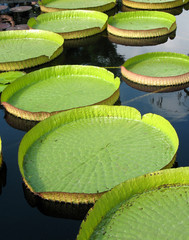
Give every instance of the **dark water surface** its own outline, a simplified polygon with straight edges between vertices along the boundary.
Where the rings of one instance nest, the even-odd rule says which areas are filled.
[[[0,194],[0,239],[41,240],[75,239],[78,232],[81,221],[67,219],[60,217],[52,217],[50,213],[36,207],[32,207],[26,199],[24,194],[21,176],[18,168],[17,157],[19,144],[25,132],[11,127],[5,120],[3,107],[0,110],[0,135],[2,139],[4,167],[0,174],[0,186],[2,186],[2,190]],[[137,55],[149,52],[161,51],[183,53],[189,56],[189,4],[182,8],[174,9],[172,13],[176,15],[177,25],[176,36],[172,36],[173,39],[159,39],[160,43],[156,45],[146,46],[131,46],[118,43],[116,39],[112,39],[108,37],[106,32],[93,38],[89,38],[88,42],[84,41],[67,41],[65,45],[63,53],[58,58],[51,62],[32,69],[28,69],[27,72],[44,67],[62,64],[80,64],[107,67],[118,67],[108,69],[121,78],[120,67],[127,59]],[[173,92],[159,93],[155,88],[151,93],[149,89],[137,89],[137,86],[129,86],[129,84],[122,80],[120,91],[120,104],[135,107],[143,114],[150,112],[159,114],[169,120],[176,130],[178,134],[180,143],[177,158],[178,167],[189,166],[188,150],[189,148],[189,91],[187,84],[184,89],[179,90],[173,89]],[[128,11],[129,9],[119,6],[121,10]],[[127,44],[137,45],[131,42]]]

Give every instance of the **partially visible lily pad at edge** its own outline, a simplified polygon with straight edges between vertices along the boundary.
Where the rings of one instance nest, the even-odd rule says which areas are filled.
[[[17,70],[31,67],[39,65],[43,63],[48,62],[55,58],[62,53],[64,40],[63,37],[58,34],[49,31],[39,30],[19,30],[15,31],[6,31],[0,32],[0,46],[1,44],[0,53],[0,71],[4,71]]]
[[[0,73],[0,94],[8,85],[9,84],[18,78],[26,74],[24,73],[26,72],[18,71],[8,71],[10,72],[6,72]]]
[[[189,208],[188,204],[189,194],[189,167],[182,167],[184,168],[168,169],[159,171],[144,175],[124,182],[117,186],[107,193],[102,196],[95,204],[93,209],[89,210],[88,216],[81,224],[77,240],[92,240],[103,239],[103,240],[124,239],[126,235],[128,239],[143,239],[150,240],[155,238],[164,240],[169,239],[175,240],[180,239],[187,239],[189,234],[188,222]],[[175,227],[176,223],[179,227]]]

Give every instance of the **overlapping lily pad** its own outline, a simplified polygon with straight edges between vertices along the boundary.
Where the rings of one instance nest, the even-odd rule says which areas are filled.
[[[104,12],[109,10],[115,7],[116,5],[116,0],[74,0],[41,0],[43,1],[39,1],[39,3],[41,11],[46,12],[50,12],[68,10],[76,10],[81,9],[86,10],[94,10]]]
[[[46,68],[29,73],[14,82],[3,91],[1,98],[2,105],[5,107],[8,112],[23,119],[38,121],[42,120],[58,112],[74,108],[97,104],[106,104],[111,105],[115,103],[119,96],[119,90],[120,80],[117,76],[115,79],[113,74],[105,69],[100,67],[75,65],[61,65],[63,66],[58,66]]]
[[[60,55],[64,47],[62,47],[64,40],[60,35],[52,32],[39,30],[20,30],[16,31],[6,31],[0,32],[0,46],[1,44],[0,53],[0,71],[5,71],[22,69],[35,66],[49,61]]]
[[[168,34],[172,32],[176,29],[176,17],[168,13],[156,11],[148,12],[150,11],[137,11],[135,12],[121,12],[115,15],[116,16],[111,16],[108,20],[107,30],[110,33],[117,36],[131,38],[146,38],[157,37]]]
[[[168,9],[178,7],[188,3],[189,1],[189,0],[161,0],[163,1],[155,0],[122,0],[123,5],[134,8],[145,9]]]
[[[8,84],[12,82],[16,79],[24,75],[25,75],[25,73],[20,71],[8,71],[10,72],[6,72],[0,73],[0,93],[6,88]]]
[[[168,52],[151,52],[153,53],[148,53],[136,56],[127,60],[121,67],[121,72],[124,77],[134,82],[145,85],[154,86],[170,86],[184,84],[189,82],[189,57],[183,54]]]
[[[106,26],[108,17],[106,14],[99,12],[95,11],[79,10],[73,10],[69,11],[63,11],[47,13],[40,15],[36,18],[30,18],[27,24],[30,28],[37,29],[52,31],[61,34],[64,38],[65,39],[72,39],[81,38],[94,35],[101,32],[106,29]]]
[[[24,182],[31,191],[48,200],[56,200],[65,202],[89,204],[87,203],[93,203],[105,192],[111,189],[118,184],[131,178],[142,175],[149,172],[172,166],[175,158],[178,147],[178,137],[173,127],[167,120],[160,116],[153,114],[147,114],[142,117],[136,109],[124,106],[90,106],[92,107],[79,108],[59,113],[44,120],[31,129],[24,137],[21,142],[19,149],[19,166]]]
[[[79,234],[77,238],[78,240],[97,239],[147,239],[171,239],[175,240],[180,239],[187,239],[189,233],[188,222],[189,208],[188,204],[189,194],[189,167],[184,168],[171,169],[159,171],[126,181],[102,196],[97,202],[94,207],[89,213],[86,219],[82,222]],[[178,227],[175,227],[175,223]]]

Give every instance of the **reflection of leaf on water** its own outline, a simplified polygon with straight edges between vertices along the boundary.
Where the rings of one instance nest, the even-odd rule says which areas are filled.
[[[111,66],[119,66],[123,64],[124,60],[124,58],[120,55],[118,55],[116,49],[115,45],[108,40],[107,36],[106,36],[99,38],[95,43],[87,46],[76,48],[68,48],[63,50],[65,50],[64,54],[66,55],[65,60],[66,58],[66,64],[83,64],[100,66],[104,67]]]

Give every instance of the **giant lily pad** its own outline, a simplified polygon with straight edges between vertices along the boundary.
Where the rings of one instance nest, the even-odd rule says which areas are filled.
[[[180,239],[187,239],[189,234],[188,222],[189,210],[188,200],[189,198],[189,167],[173,169],[159,171],[126,181],[105,194],[98,200],[93,209],[89,211],[87,218],[82,222],[79,234],[77,238],[78,240],[111,239],[160,239],[164,240],[169,239],[175,240]]]
[[[64,41],[62,36],[52,32],[39,30],[19,30],[17,31],[8,31],[0,32],[0,46],[1,44],[0,53],[0,71],[4,71],[21,69],[35,66],[49,61],[53,59],[59,55],[63,50],[62,46]]]
[[[12,82],[16,79],[24,75],[25,75],[25,73],[20,71],[8,71],[10,72],[6,72],[0,73],[0,93],[6,88],[8,84]]]
[[[4,90],[1,97],[2,104],[6,109],[10,113],[24,119],[39,121],[42,120],[59,111],[67,110],[73,108],[96,104],[106,104],[110,105],[115,103],[119,96],[119,91],[120,79],[115,77],[112,73],[103,68],[91,66],[69,65],[63,65],[65,66],[60,66],[45,68],[30,73],[18,79]]]
[[[168,34],[175,30],[176,28],[176,17],[168,13],[156,11],[148,12],[150,11],[137,11],[135,12],[121,12],[115,15],[116,16],[111,16],[108,20],[108,24],[107,28],[108,32],[114,35],[122,37],[133,38],[147,38],[156,37]]]
[[[64,38],[65,39],[70,39],[81,38],[99,33],[106,29],[106,25],[108,17],[106,14],[99,12],[95,11],[79,10],[73,10],[71,11],[67,11],[53,12],[40,15],[35,19],[36,18],[33,18],[29,19],[28,23],[27,23],[29,27],[35,29],[39,29],[51,31],[61,34]]]
[[[145,9],[168,9],[178,7],[188,3],[189,1],[189,0],[161,0],[163,1],[157,0],[126,0],[122,0],[123,5],[134,8]]]
[[[154,52],[152,53],[148,53],[136,56],[127,60],[121,67],[121,72],[123,76],[134,82],[141,84],[153,86],[169,86],[183,84],[189,82],[189,57],[183,54],[174,53],[168,52]]]
[[[41,11],[46,12],[51,12],[65,10],[76,10],[81,9],[86,10],[94,10],[104,12],[109,10],[115,7],[116,5],[116,0],[74,0],[41,0],[43,1],[39,1],[39,6],[40,4]]]
[[[59,113],[44,120],[31,129],[24,137],[21,142],[19,149],[19,166],[23,179],[25,183],[31,191],[46,199],[77,203],[93,203],[104,193],[125,180],[159,169],[170,167],[174,161],[178,146],[178,137],[173,127],[167,120],[160,116],[153,114],[147,114],[142,117],[136,109],[124,106],[93,106],[89,107],[75,109]]]

